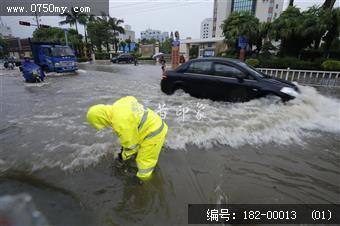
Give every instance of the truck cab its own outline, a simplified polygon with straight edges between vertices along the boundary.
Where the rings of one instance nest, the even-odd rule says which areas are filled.
[[[65,72],[75,72],[78,68],[75,55],[73,50],[68,46],[58,44],[46,43],[37,43],[31,42],[31,47],[33,56],[35,63],[39,65],[45,71],[51,71],[60,73]]]

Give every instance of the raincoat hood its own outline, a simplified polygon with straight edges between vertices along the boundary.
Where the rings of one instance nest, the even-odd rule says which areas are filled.
[[[107,105],[99,104],[100,105],[95,105],[89,108],[88,112],[87,113],[87,120],[89,124],[95,128],[95,129],[100,130],[106,127],[111,126],[112,118],[112,113],[113,113],[111,105]]]

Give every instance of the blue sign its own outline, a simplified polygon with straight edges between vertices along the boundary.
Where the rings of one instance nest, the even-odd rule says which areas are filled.
[[[238,41],[238,47],[244,49],[245,49],[248,43],[247,42],[246,38],[243,36],[239,36]]]

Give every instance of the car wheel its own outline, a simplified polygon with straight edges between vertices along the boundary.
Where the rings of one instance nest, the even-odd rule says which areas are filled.
[[[188,92],[186,91],[185,87],[181,84],[176,85],[174,88],[173,86],[172,93],[178,93],[176,94],[181,95]]]
[[[166,95],[170,95],[174,94],[174,90],[172,89],[166,88],[162,88],[162,90]]]

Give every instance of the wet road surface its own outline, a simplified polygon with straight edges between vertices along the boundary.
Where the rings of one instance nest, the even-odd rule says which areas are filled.
[[[187,204],[200,203],[292,203],[296,204],[313,203],[340,203],[340,140],[340,111],[339,90],[315,89],[311,87],[301,87],[302,95],[297,99],[285,104],[272,97],[255,100],[245,103],[226,103],[194,98],[182,92],[169,96],[162,93],[159,85],[161,78],[160,66],[150,65],[95,65],[83,64],[77,75],[57,76],[52,74],[45,85],[33,85],[24,83],[18,72],[1,71],[0,168],[0,194],[14,194],[25,192],[33,196],[33,200],[52,225],[178,225],[187,223]],[[164,116],[170,129],[153,179],[142,186],[136,184],[131,178],[135,171],[132,163],[123,169],[118,169],[114,166],[112,153],[120,147],[117,138],[110,129],[97,132],[86,123],[85,116],[89,106],[100,103],[109,104],[126,95],[133,95]]]

